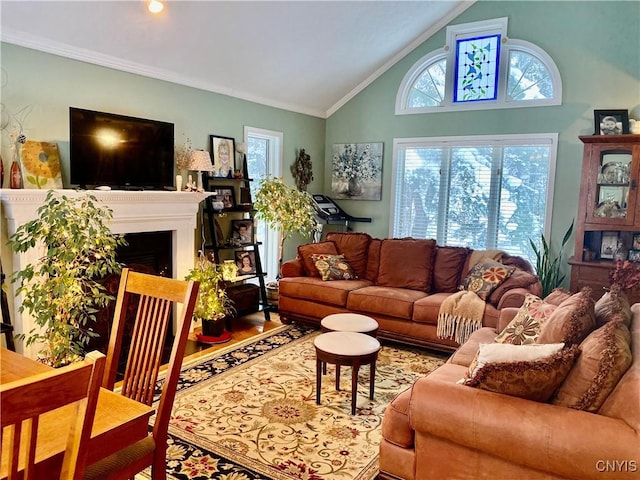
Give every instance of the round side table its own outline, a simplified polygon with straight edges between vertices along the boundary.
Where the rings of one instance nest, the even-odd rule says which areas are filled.
[[[321,321],[321,327],[324,332],[335,331],[341,331],[363,333],[374,336],[375,338],[379,326],[376,320],[365,315],[352,313],[338,313],[326,316]]]
[[[326,363],[336,364],[336,390],[340,391],[340,365],[352,367],[351,390],[351,414],[354,415],[356,410],[356,404],[358,377],[360,365],[370,365],[370,393],[369,397],[372,401],[374,397],[375,373],[375,365],[380,347],[378,340],[369,335],[361,333],[337,331],[320,334],[313,340],[316,351],[316,404],[320,404],[323,367]]]

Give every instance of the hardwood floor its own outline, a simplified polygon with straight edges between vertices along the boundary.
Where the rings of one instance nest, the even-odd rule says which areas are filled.
[[[261,333],[269,331],[282,325],[278,313],[270,313],[270,321],[265,321],[263,313],[259,312],[236,319],[233,322],[232,339],[225,343],[214,345],[208,345],[197,342],[196,338],[196,334],[200,332],[200,328],[195,329],[190,335],[185,353],[185,361],[195,359],[212,352],[245,340]]]

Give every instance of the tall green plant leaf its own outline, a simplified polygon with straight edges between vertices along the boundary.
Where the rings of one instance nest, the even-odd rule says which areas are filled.
[[[540,237],[540,244],[536,244],[533,240],[529,239],[530,244],[536,258],[536,262],[535,269],[542,285],[542,294],[544,298],[556,288],[561,286],[566,276],[561,273],[563,264],[562,260],[565,249],[573,232],[574,224],[573,220],[571,224],[565,233],[558,253],[554,254],[551,249],[550,242],[548,242],[543,233]]]

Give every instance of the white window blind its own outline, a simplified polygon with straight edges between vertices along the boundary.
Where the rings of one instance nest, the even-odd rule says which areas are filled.
[[[394,166],[393,201],[390,232],[393,237],[434,238],[441,245],[466,246],[477,249],[502,249],[511,253],[531,258],[529,238],[535,239],[548,229],[544,227],[549,224],[557,139],[557,134],[538,134],[534,135],[516,135],[403,139],[394,139]]]

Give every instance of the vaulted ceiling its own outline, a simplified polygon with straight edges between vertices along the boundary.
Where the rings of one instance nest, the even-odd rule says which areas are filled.
[[[2,41],[92,63],[324,118],[329,116],[415,47],[443,27],[474,2],[465,0],[412,1],[188,1],[166,0],[164,9],[158,16],[148,12],[145,1],[2,1],[0,5],[0,28]]]

